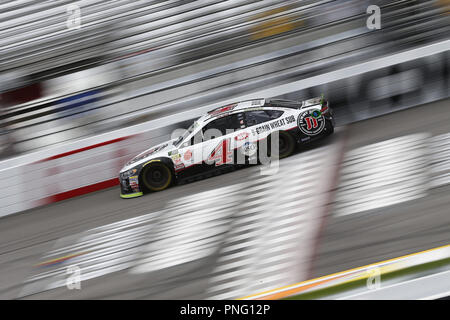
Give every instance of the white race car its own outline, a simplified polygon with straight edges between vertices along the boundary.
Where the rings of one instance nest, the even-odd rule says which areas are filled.
[[[128,198],[140,196],[149,191],[162,191],[176,182],[212,175],[236,166],[260,163],[265,159],[270,159],[272,149],[274,145],[278,152],[272,154],[280,159],[291,155],[298,144],[305,144],[331,134],[334,130],[334,118],[328,102],[322,96],[304,101],[293,101],[273,99],[257,99],[235,103],[212,110],[197,120],[178,138],[162,143],[143,152],[132,159],[121,170],[119,176],[122,198]],[[272,141],[277,141],[276,146]]]

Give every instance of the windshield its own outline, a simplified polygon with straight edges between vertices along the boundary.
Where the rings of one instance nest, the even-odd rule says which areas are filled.
[[[181,142],[185,140],[194,130],[198,125],[199,124],[195,121],[185,132],[184,134],[180,136],[174,141],[173,145],[177,147],[179,146]]]

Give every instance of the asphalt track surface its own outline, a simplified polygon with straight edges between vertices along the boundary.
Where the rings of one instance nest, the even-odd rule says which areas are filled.
[[[401,282],[388,285],[375,290],[368,290],[368,291],[351,294],[345,294],[338,298],[342,300],[394,300],[398,299],[413,300],[433,300],[442,298],[450,292],[449,290],[450,270],[445,270],[421,277],[412,279],[406,279]]]
[[[81,238],[85,241],[101,233],[105,225],[116,223],[120,225],[132,218],[147,216],[151,213],[170,209],[176,199],[190,197],[194,199],[200,193],[211,192],[246,182],[255,168],[248,168],[173,188],[166,191],[128,200],[120,199],[116,187],[28,211],[0,219],[0,299],[111,299],[203,299],[228,296],[214,296],[209,289],[211,282],[211,275],[220,257],[220,250],[215,250],[215,244],[219,247],[225,240],[211,236],[212,245],[197,253],[196,257],[179,264],[173,263],[161,268],[151,269],[136,270],[135,266],[124,264],[81,282],[81,290],[70,290],[64,285],[51,287],[52,280],[32,288],[28,282],[32,276],[46,275],[46,256],[53,250],[61,252],[60,265],[65,268],[73,257],[64,256],[62,248],[76,245]],[[320,179],[330,184],[330,191],[325,198],[328,203],[323,204],[318,216],[314,218],[314,228],[318,226],[318,232],[309,237],[310,242],[300,244],[311,250],[311,258],[297,261],[299,270],[308,270],[297,277],[287,279],[292,283],[443,245],[450,243],[450,188],[449,184],[427,189],[425,195],[409,201],[346,215],[337,215],[333,200],[339,193],[339,188],[334,183],[333,174],[329,171]],[[335,135],[315,147],[326,151],[330,149],[337,155],[356,148],[402,136],[420,133],[436,136],[448,133],[450,129],[449,99],[434,103],[360,122],[339,129]],[[303,157],[304,151],[281,161],[286,164]],[[152,215],[148,219],[148,224],[164,222],[165,215],[159,215],[154,222]],[[223,223],[229,229],[233,227],[233,215]],[[209,230],[207,225],[205,229],[195,231],[199,233]],[[114,233],[114,227],[108,227],[107,231]],[[108,264],[102,260],[107,270]]]
[[[325,218],[318,256],[314,264],[312,277],[316,277],[369,264],[444,245],[450,244],[450,184],[444,184],[438,187],[428,189],[426,196],[406,202],[345,216],[336,216],[334,210]],[[356,123],[350,126],[346,148],[348,150],[402,136],[418,133],[428,133],[432,136],[438,136],[450,132],[450,100],[442,101]],[[447,158],[447,165],[450,158],[444,154],[445,149],[436,150]],[[428,169],[430,164],[426,158],[424,168]]]

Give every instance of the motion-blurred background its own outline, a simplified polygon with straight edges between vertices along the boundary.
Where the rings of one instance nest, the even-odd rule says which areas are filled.
[[[131,1],[127,0],[105,1],[30,1],[2,1],[0,5],[0,60],[1,124],[0,141],[2,158],[153,119],[265,88],[306,78],[378,57],[449,38],[448,0],[371,1],[367,0],[299,1],[256,0],[208,1]],[[442,92],[420,92],[424,83],[448,79],[448,64],[436,65],[436,61],[421,61],[419,67],[391,67],[369,77],[363,85],[357,85],[360,79],[336,82],[299,91],[284,97],[300,99],[326,92],[336,107],[342,104],[358,113],[368,102],[378,104],[377,109],[383,109],[388,102],[379,100],[393,98],[398,106],[402,95],[445,95],[445,83]],[[381,10],[381,30],[371,30],[365,25],[370,15],[366,11],[369,5],[378,5]],[[397,82],[402,78],[402,88],[374,89],[386,82]],[[432,66],[443,73],[437,75]]]

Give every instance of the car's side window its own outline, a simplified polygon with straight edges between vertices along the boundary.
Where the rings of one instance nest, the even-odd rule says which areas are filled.
[[[246,120],[247,124],[247,126],[251,126],[266,122],[272,120],[273,120],[279,117],[283,114],[283,111],[277,110],[257,110],[253,111],[249,111],[245,113]]]
[[[265,110],[266,113],[270,116],[271,120],[279,118],[284,112],[280,110]]]
[[[244,113],[236,113],[226,116],[217,119],[212,121],[202,128],[203,133],[210,129],[216,129],[220,131],[224,136],[227,132],[227,130],[237,131],[246,127]]]
[[[194,145],[202,142],[203,140],[203,134],[202,130],[198,130],[191,138],[190,141],[191,145]]]
[[[228,127],[228,117],[225,116],[214,120],[210,122],[202,128],[203,133],[211,129],[215,129],[219,131],[222,135],[225,135],[226,131],[226,130]]]
[[[207,124],[201,129],[204,134],[207,130],[215,129],[223,135],[231,132],[238,131],[247,127],[246,122],[245,116],[244,112],[238,112],[240,113],[235,113],[215,119]],[[267,115],[268,119],[270,120],[270,116]]]
[[[245,128],[246,126],[243,112],[239,112],[241,113],[236,113],[229,116],[228,115],[229,121],[229,129],[234,129],[232,130],[237,131]]]

